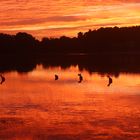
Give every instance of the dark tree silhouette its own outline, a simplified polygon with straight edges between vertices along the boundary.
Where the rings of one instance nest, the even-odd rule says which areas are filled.
[[[80,32],[78,33],[77,37],[72,38],[64,36],[62,36],[59,38],[50,38],[46,37],[44,38],[40,41],[34,38],[32,35],[25,33],[20,32],[15,35],[2,34],[1,32],[0,36],[0,49],[1,53],[14,53],[18,54],[22,52],[31,53],[44,53],[48,54],[49,53],[53,54],[62,53],[66,54],[67,53],[85,53],[89,54],[94,53],[101,53],[99,54],[106,53],[118,53],[127,52],[129,53],[140,52],[140,37],[139,39],[140,33],[140,26],[136,26],[134,27],[121,27],[123,28],[115,27],[101,28],[97,30],[88,30],[90,31],[84,33]]]
[[[85,68],[90,72],[94,72],[107,73],[105,72],[114,73],[114,71],[116,76],[120,71],[127,72],[140,72],[140,26],[136,26],[132,27],[112,27],[102,28],[95,30],[90,30],[84,33],[79,32],[76,37],[71,38],[66,36],[62,36],[58,38],[53,38],[45,37],[40,41],[31,35],[27,33],[20,32],[15,35],[11,35],[0,33],[0,70],[1,72],[5,71],[16,70],[20,72],[26,72],[31,70],[35,68],[36,64],[42,64],[45,66],[53,65],[51,66],[60,66],[63,68],[69,67],[71,65],[79,65],[80,70]],[[80,56],[76,54],[85,54]]]

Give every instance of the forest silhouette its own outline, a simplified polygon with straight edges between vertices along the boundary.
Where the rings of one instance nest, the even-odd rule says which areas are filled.
[[[33,70],[37,64],[41,64],[45,67],[50,66],[61,66],[63,69],[72,65],[79,65],[80,70],[86,69],[90,72],[98,71],[100,73],[107,73],[105,72],[113,73],[117,76],[119,72],[140,72],[140,26],[135,26],[133,27],[112,27],[102,28],[95,30],[90,30],[84,33],[80,32],[77,35],[77,37],[70,37],[62,36],[58,38],[51,38],[45,37],[40,40],[37,39],[28,33],[20,32],[15,35],[3,34],[2,32],[0,35],[0,72],[15,70],[22,72],[27,72]]]
[[[5,54],[13,54],[17,55],[21,53],[31,54],[42,53],[53,53],[51,54],[60,53],[111,53],[116,52],[114,53],[127,52],[140,52],[140,26],[135,26],[133,27],[120,27],[122,28],[116,27],[112,27],[102,28],[95,30],[88,30],[90,31],[84,33],[80,32],[78,33],[76,37],[71,38],[66,36],[62,36],[58,38],[51,38],[45,37],[40,41],[28,33],[20,32],[15,35],[10,35],[1,33],[0,36],[0,53]]]

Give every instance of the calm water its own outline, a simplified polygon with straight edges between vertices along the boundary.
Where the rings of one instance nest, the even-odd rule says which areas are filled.
[[[112,76],[113,82],[108,88],[108,80],[107,75],[100,75],[97,73],[90,74],[86,71],[79,71],[78,66],[73,67],[73,66],[65,70],[60,67],[51,67],[44,70],[40,64],[34,71],[24,74],[25,73],[20,74],[16,72],[4,73],[6,80],[0,87],[0,140],[8,140],[6,139],[15,140],[43,140],[103,140],[140,140],[140,74],[127,74],[123,73],[116,77]],[[82,83],[78,83],[78,73],[82,73],[84,79]],[[54,80],[54,74],[59,74],[59,81]]]

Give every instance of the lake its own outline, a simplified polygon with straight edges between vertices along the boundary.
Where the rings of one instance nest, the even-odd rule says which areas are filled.
[[[120,73],[118,76],[110,75],[113,81],[113,83],[108,86],[108,78],[106,73],[102,74],[97,72],[89,72],[85,69],[79,69],[78,65],[63,68],[59,66],[52,66],[45,68],[41,65],[37,65],[33,70],[26,73],[20,73],[16,71],[5,72],[4,74],[6,81],[0,85],[0,139],[3,140],[49,140],[125,140],[140,140],[140,73]],[[78,74],[81,73],[83,77],[83,81],[79,82]],[[55,73],[59,76],[59,80],[54,80]]]

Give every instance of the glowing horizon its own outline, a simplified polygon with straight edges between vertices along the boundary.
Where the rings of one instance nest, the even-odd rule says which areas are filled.
[[[0,32],[14,34],[20,31],[24,31],[32,34],[37,37],[50,36],[60,36],[64,35],[71,36],[76,36],[77,33],[81,31],[86,31],[90,29],[96,29],[101,27],[116,26],[130,26],[139,25],[140,21],[139,15],[140,13],[140,4],[139,0],[106,0],[106,3],[102,0],[88,1],[90,0],[67,0],[69,1],[63,0],[44,1],[42,0],[13,0],[1,0],[0,7]]]

